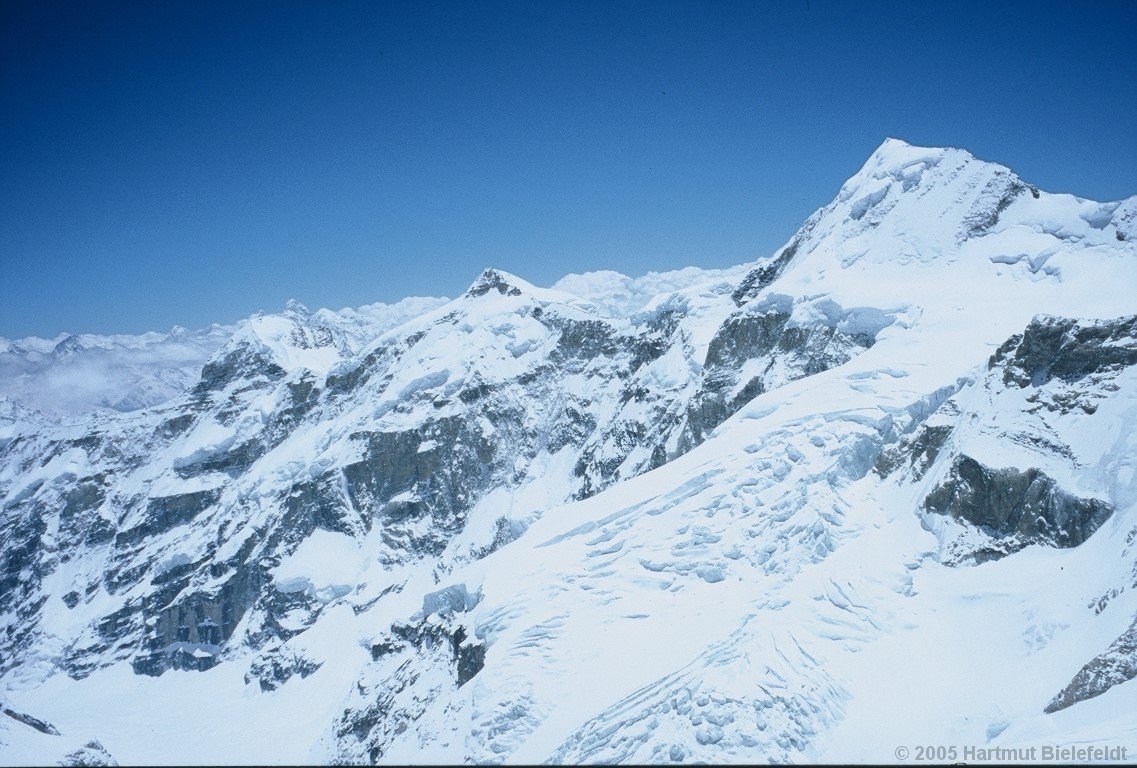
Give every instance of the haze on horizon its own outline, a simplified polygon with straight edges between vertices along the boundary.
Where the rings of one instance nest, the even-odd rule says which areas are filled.
[[[3,3],[0,13],[0,335],[12,338],[73,332],[124,333],[231,322],[294,297],[310,306],[343,307],[418,295],[456,295],[486,266],[499,267],[544,286],[569,273],[610,268],[633,275],[688,266],[722,267],[770,254],[889,136],[920,145],[957,146],[1010,167],[1031,184],[1105,201],[1137,194],[1137,64],[1131,37],[1137,5],[1123,2],[1080,5],[958,3],[934,7],[885,2],[850,4],[805,0],[778,4],[720,3],[471,4],[467,3]]]

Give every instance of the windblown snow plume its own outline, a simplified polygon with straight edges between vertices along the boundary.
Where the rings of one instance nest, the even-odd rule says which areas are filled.
[[[459,298],[311,313],[298,305],[226,329],[132,341],[71,337],[47,344],[5,342],[0,425],[0,763],[304,763],[887,762],[906,744],[999,747],[1092,743],[1137,752],[1137,203],[1137,198],[1105,204],[1040,191],[1007,169],[954,149],[926,149],[889,139],[776,254],[733,269],[629,276],[606,272],[567,276],[548,289],[489,268]],[[116,368],[134,353],[140,370],[74,397],[65,387],[71,358]]]

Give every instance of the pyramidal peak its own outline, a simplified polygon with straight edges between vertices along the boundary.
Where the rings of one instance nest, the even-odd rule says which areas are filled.
[[[914,145],[899,139],[886,138],[868,158],[858,172],[851,177],[842,188],[842,192],[880,180],[886,180],[903,182],[918,178],[925,171],[940,166],[961,172],[970,167],[969,173],[1011,173],[1010,169],[1000,164],[979,159],[967,150],[951,147],[931,147]],[[905,189],[910,189],[912,185],[907,185]]]
[[[921,152],[944,152],[947,148],[927,147],[915,146],[901,139],[888,137],[876,148],[866,161],[865,165],[884,164],[895,158],[905,158],[914,150]]]
[[[504,297],[519,299],[524,303],[531,302],[538,306],[546,308],[555,307],[556,311],[578,317],[603,314],[603,310],[593,301],[588,298],[555,287],[551,288],[538,287],[523,279],[503,270],[487,267],[462,295],[464,299],[488,297],[493,298]]]
[[[468,296],[482,296],[492,291],[502,295],[517,296],[525,292],[531,292],[536,288],[526,281],[508,272],[493,268],[486,268],[470,286],[464,294]]]
[[[843,186],[838,196],[841,201],[854,195],[858,189],[878,186],[880,181],[907,183],[904,188],[909,189],[919,181],[923,172],[940,164],[949,153],[960,153],[969,160],[974,158],[964,151],[947,148],[924,147],[914,146],[898,139],[888,138],[872,153],[857,173],[852,176]]]
[[[286,301],[282,314],[285,316],[298,321],[305,321],[312,315],[307,306],[294,298],[291,298]]]
[[[739,305],[755,298],[781,275],[791,275],[802,287],[831,274],[878,269],[873,279],[864,274],[857,280],[880,284],[906,274],[911,280],[911,268],[947,263],[963,256],[977,264],[1024,264],[1035,280],[1047,275],[1058,280],[1062,272],[1052,254],[1074,242],[1112,248],[1131,239],[1130,231],[1137,216],[1125,201],[1105,204],[1041,192],[1002,164],[978,159],[970,152],[959,148],[917,146],[896,138],[884,140],[829,204],[816,211],[775,256],[756,262],[732,296]],[[848,291],[856,282],[847,277],[828,290]]]
[[[1003,165],[978,159],[963,149],[914,146],[901,140],[889,138],[884,141],[857,172],[844,183],[832,203],[816,213],[802,229],[817,234],[835,233],[843,242],[888,223],[878,234],[882,237],[916,236],[939,249],[952,248],[972,236],[986,232],[997,223],[1003,211],[1022,195],[1039,196],[1039,192]]]

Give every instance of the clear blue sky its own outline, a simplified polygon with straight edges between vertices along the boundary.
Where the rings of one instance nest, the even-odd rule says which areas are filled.
[[[958,146],[1007,165],[1041,188],[1105,200],[1137,194],[1137,2],[955,4],[846,2],[646,3],[211,2],[77,3],[0,2],[0,335],[138,331],[233,321],[260,309],[275,311],[288,298],[334,308],[416,295],[457,295],[488,265],[546,285],[568,272],[609,268],[635,274],[690,265],[727,266],[773,252],[889,135],[917,144]]]

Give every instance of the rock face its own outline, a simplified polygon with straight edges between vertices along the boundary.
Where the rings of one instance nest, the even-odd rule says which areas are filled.
[[[1074,547],[1087,540],[1113,512],[1112,506],[1099,500],[1076,497],[1060,488],[1053,479],[1038,470],[994,469],[984,466],[971,457],[960,455],[954,460],[947,479],[926,497],[924,506],[927,511],[965,520],[987,532],[1005,547],[1019,548],[1036,542],[1061,547]]]
[[[796,302],[788,295],[767,294],[726,319],[709,344],[701,385],[689,409],[685,445],[692,447],[702,441],[711,430],[756,396],[798,379],[817,374],[842,364],[874,345],[878,333],[893,322],[894,314],[866,308],[847,310],[832,301]],[[751,289],[764,282],[759,276]]]
[[[913,479],[920,480],[936,461],[952,434],[953,428],[946,418],[948,411],[957,416],[952,405],[944,409],[945,413],[939,414],[941,423],[932,423],[931,418],[926,422],[912,435],[905,436],[899,443],[882,452],[874,467],[879,477],[886,477],[901,468],[907,469]]]
[[[1084,666],[1063,690],[1058,693],[1046,706],[1045,712],[1052,713],[1070,707],[1079,702],[1101,695],[1114,686],[1124,683],[1137,677],[1137,619],[1134,624],[1113,642],[1106,651],[1095,657]]]
[[[118,763],[102,744],[96,740],[91,740],[78,749],[71,751],[65,757],[62,764],[72,766],[117,766]]]
[[[55,727],[50,724],[24,713],[18,712],[4,705],[0,705],[0,714],[5,715],[22,724],[32,728],[46,735],[59,735],[59,731]]]
[[[1055,426],[1064,418],[1084,418],[1095,414],[1099,403],[1111,398],[1137,361],[1137,316],[1125,316],[1109,321],[1079,321],[1042,315],[1033,319],[1023,333],[1014,334],[991,356],[974,389],[983,395],[969,402],[961,394],[947,399],[914,431],[881,453],[874,469],[880,477],[901,476],[916,482],[933,470],[939,479],[924,495],[922,509],[965,526],[946,529],[934,520],[928,523],[939,532],[947,561],[980,563],[1000,558],[1033,544],[1070,548],[1086,542],[1116,511],[1114,503],[1076,492],[1071,481],[1078,476],[1077,440],[1063,439]],[[1017,417],[1002,424],[978,425],[982,412],[1012,404]],[[1047,467],[1068,479],[1064,483],[1048,472]],[[959,422],[969,425],[960,431]]]
[[[1137,555],[1114,541],[1133,525],[1137,324],[1132,301],[1099,285],[1137,285],[1132,201],[1108,205],[1037,192],[1008,171],[956,150],[924,149],[889,140],[773,257],[724,271],[689,270],[634,279],[611,273],[571,276],[547,290],[491,268],[457,298],[313,314],[297,304],[232,328],[174,394],[127,413],[102,410],[65,422],[12,401],[0,401],[0,684],[14,711],[42,713],[59,737],[6,717],[23,731],[0,732],[0,763],[39,738],[58,738],[60,758],[92,764],[118,754],[181,762],[830,761],[891,759],[825,745],[842,727],[871,728],[857,709],[922,703],[863,676],[886,650],[901,659],[932,645],[949,666],[958,648],[937,619],[998,568],[1001,592],[985,597],[1005,616],[1040,615],[1015,633],[981,615],[966,630],[1016,660],[1021,637],[1039,658],[983,672],[994,687],[1026,691],[1003,707],[1033,718],[1083,664],[1052,708],[1084,701],[1130,678],[1131,639],[1059,657],[1062,626],[1132,615]],[[110,708],[186,751],[176,756],[145,751],[117,724],[92,735],[76,712]],[[1004,676],[1027,667],[1061,671],[1044,695]],[[920,723],[946,743],[970,726],[942,711]],[[1060,595],[1092,587],[1097,608],[1080,613],[1084,598],[1044,601],[1018,584]],[[55,366],[90,354],[81,336],[62,345]],[[1061,558],[1058,570],[1027,578],[1038,553]],[[240,732],[281,733],[251,753]]]
[[[1125,368],[1137,364],[1137,315],[1106,323],[1085,324],[1069,319],[1049,317],[1037,317],[1022,334],[1012,337],[998,350],[989,363],[990,368],[1002,363],[1004,383],[1018,387],[1041,386],[1055,378],[1070,384],[1087,377],[1115,374]]]

